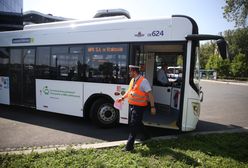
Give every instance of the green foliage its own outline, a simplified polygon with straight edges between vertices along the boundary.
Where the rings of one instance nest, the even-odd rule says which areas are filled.
[[[247,77],[248,75],[248,67],[247,69],[248,63],[248,28],[243,28],[230,31],[232,30],[226,31],[224,32],[225,38],[228,42],[229,46],[229,52],[232,59],[230,70],[235,77]]]
[[[246,21],[248,17],[248,0],[226,0],[226,4],[223,8],[224,10],[223,15],[227,20],[228,21],[232,22],[234,21],[236,26],[241,26],[245,27],[247,25]]]
[[[50,168],[57,167],[73,167],[106,168],[124,167],[122,168],[131,167],[147,167],[151,168],[170,167],[239,167],[248,167],[248,133],[235,133],[233,134],[219,134],[205,135],[187,136],[183,135],[177,139],[167,140],[151,141],[144,144],[137,144],[134,152],[122,152],[121,150],[123,146],[105,149],[93,149],[77,150],[69,149],[62,151],[58,151],[39,154],[37,153],[33,153],[26,155],[0,155],[0,168],[15,167],[23,168],[26,167],[46,167]]]
[[[179,55],[177,59],[177,66],[183,66],[183,56],[181,55]]]
[[[200,47],[200,66],[201,68],[205,68],[206,65],[210,56],[215,54],[216,48],[217,47],[216,44],[211,41],[209,42],[208,42],[204,44],[203,43]]]
[[[241,28],[243,29],[229,30],[228,30],[224,32],[224,36],[228,43],[229,47],[229,51],[230,55],[232,58],[240,53],[242,53],[246,55],[246,59],[248,60],[248,28]]]
[[[216,55],[211,55],[209,59],[208,60],[207,64],[206,65],[206,69],[210,70],[214,70],[218,71],[222,60],[219,55],[214,54]]]
[[[216,52],[216,45],[213,43],[206,43],[202,45],[201,44],[200,56],[201,60],[200,58],[201,67],[207,69],[216,70],[218,75],[219,76],[224,77],[224,78],[232,76],[237,77],[248,77],[248,68],[247,70],[248,62],[248,28],[241,28],[243,29],[229,30],[224,32],[224,36],[228,43],[230,60],[222,60]]]
[[[217,71],[218,76],[225,77],[229,76],[230,74],[230,61],[227,59],[223,60],[219,55],[211,55],[206,65],[206,69],[210,70],[214,70]]]
[[[229,59],[224,59],[226,60],[221,59],[220,64],[219,62],[218,72],[217,72],[219,76],[226,77],[230,76],[231,74],[230,68],[231,64]]]
[[[231,70],[234,76],[239,77],[243,77],[248,75],[248,66],[245,55],[240,53],[240,55],[239,53],[236,57],[235,55],[233,62],[232,60],[231,69]]]

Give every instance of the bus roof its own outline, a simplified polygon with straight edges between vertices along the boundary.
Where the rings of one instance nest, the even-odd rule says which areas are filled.
[[[96,18],[91,20],[81,21],[83,20],[75,21],[68,21],[55,23],[51,23],[28,26],[23,30],[18,31],[0,32],[0,47],[7,46],[9,47],[14,46],[30,46],[51,45],[74,44],[108,43],[135,42],[147,42],[186,41],[185,37],[188,35],[193,34],[193,27],[194,25],[191,20],[186,17],[178,16],[174,16],[170,18],[162,18],[141,20],[133,19],[125,19],[122,17],[118,17]]]

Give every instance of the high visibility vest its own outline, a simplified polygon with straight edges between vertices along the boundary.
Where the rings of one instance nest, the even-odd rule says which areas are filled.
[[[129,85],[128,100],[129,104],[139,106],[147,106],[148,104],[148,93],[143,92],[140,90],[140,86],[142,82],[144,79],[144,78],[142,75],[137,81],[134,85],[134,79],[131,80]]]

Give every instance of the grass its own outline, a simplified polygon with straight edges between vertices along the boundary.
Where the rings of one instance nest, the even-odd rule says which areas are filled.
[[[234,133],[232,134],[218,134],[206,135],[186,136],[182,136],[178,139],[168,140],[151,141],[143,144],[136,144],[134,152],[122,152],[121,150],[123,146],[113,148],[101,149],[91,149],[75,150],[68,148],[67,150],[50,152],[40,154],[36,153],[32,153],[27,155],[0,155],[0,168],[11,167],[25,168],[30,167],[89,167],[99,168],[112,167],[149,167],[153,168],[168,167],[222,167],[248,167],[248,133]]]

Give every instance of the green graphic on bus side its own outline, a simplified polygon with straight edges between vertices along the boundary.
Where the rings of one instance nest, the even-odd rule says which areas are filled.
[[[43,93],[46,95],[50,94],[49,93],[49,91],[48,86],[44,86],[46,87],[43,87]]]
[[[49,89],[48,86],[44,86],[41,92],[43,92],[44,95],[50,95],[59,97],[61,96],[65,97],[69,97],[80,98],[81,96],[74,91],[63,90],[57,89]]]

